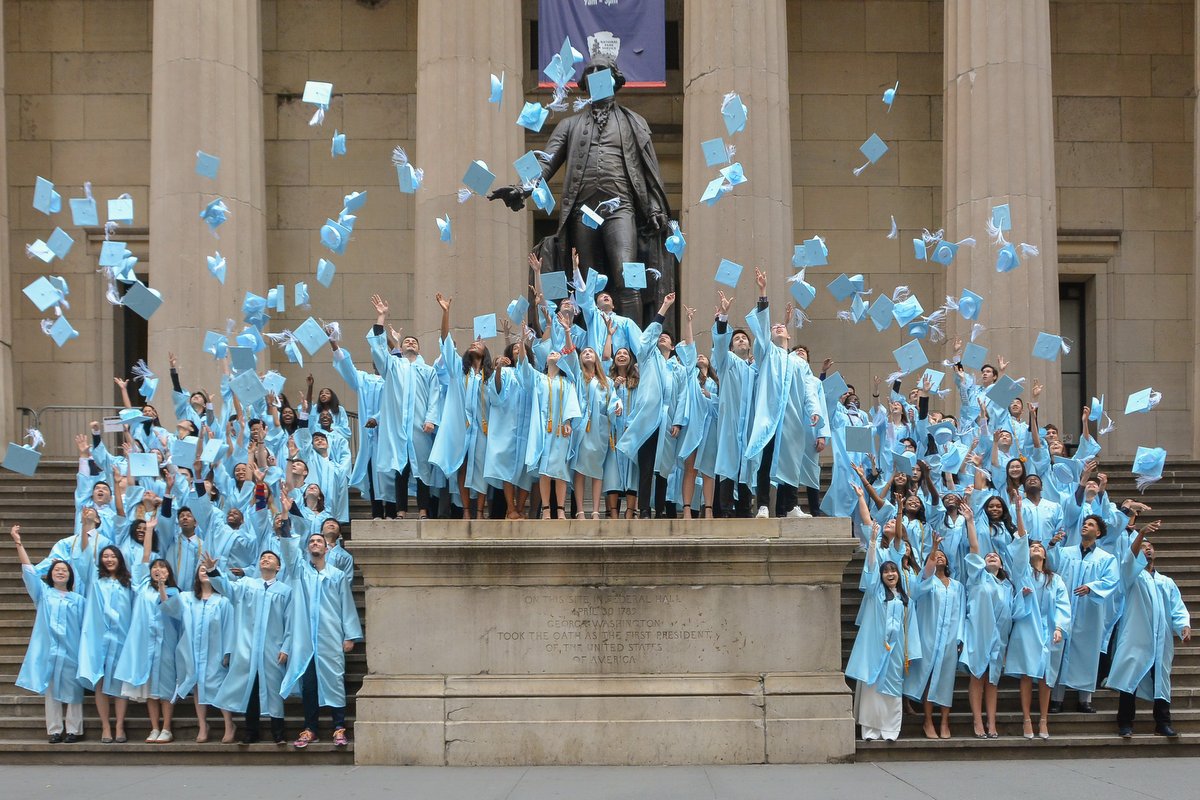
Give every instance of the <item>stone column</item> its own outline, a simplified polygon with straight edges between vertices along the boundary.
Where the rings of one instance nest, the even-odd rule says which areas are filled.
[[[435,353],[441,313],[433,297],[439,291],[454,299],[452,322],[460,346],[471,336],[473,316],[490,312],[503,313],[506,304],[527,286],[529,238],[528,211],[513,213],[501,203],[476,196],[459,205],[455,197],[470,162],[481,159],[496,176],[495,187],[518,182],[512,164],[526,150],[524,129],[515,124],[523,103],[522,13],[520,0],[491,0],[483,14],[478,3],[467,0],[421,0],[417,12],[417,107],[415,152],[409,154],[414,164],[425,170],[425,181],[416,194],[413,316],[415,332],[421,339],[427,354]],[[487,103],[488,75],[505,73],[505,97],[500,107]],[[450,214],[453,242],[440,242],[435,219]]]
[[[683,85],[684,91],[682,226],[688,241],[680,284],[682,302],[700,309],[698,329],[703,330],[715,296],[713,277],[721,258],[727,258],[746,267],[736,291],[738,315],[750,307],[756,294],[753,269],[756,265],[768,270],[770,296],[781,304],[787,296],[785,280],[792,274],[793,222],[787,31],[787,4],[784,0],[691,0],[684,9]],[[736,145],[735,160],[741,162],[748,180],[711,207],[698,202],[707,184],[718,175],[718,168],[707,168],[699,143],[718,136]],[[750,112],[745,130],[728,137],[720,110],[723,97],[729,91],[737,91]]]
[[[1200,460],[1200,402],[1196,399],[1200,397],[1200,215],[1195,200],[1200,198],[1200,177],[1200,143],[1195,143],[1193,185],[1194,196],[1193,209],[1194,242],[1193,247],[1193,331],[1194,351],[1192,369],[1192,392],[1190,405],[1192,409],[1192,458]],[[1195,50],[1194,60],[1195,72],[1194,85],[1200,89],[1200,50]],[[1194,20],[1200,19],[1200,0],[1194,4]],[[1200,45],[1200,32],[1193,24],[1195,40],[1195,44]],[[1196,105],[1194,121],[1200,122],[1200,105]]]
[[[1039,331],[1058,332],[1059,314],[1053,108],[1052,103],[1049,0],[946,0],[945,9],[944,209],[947,240],[976,236],[978,247],[961,249],[947,276],[947,293],[956,295],[965,287],[986,298],[980,320],[989,329],[978,342],[989,348],[991,364],[1001,355],[1012,361],[1010,376],[1041,380],[1048,388],[1042,399],[1041,422],[1061,421],[1061,372],[1056,364],[1032,358],[1032,347]],[[985,227],[993,206],[1007,202],[1011,205],[1013,229],[1007,236],[1010,241],[1037,244],[1041,256],[1024,260],[1017,270],[1002,274],[995,271],[996,250],[989,244]],[[971,327],[954,314],[947,334],[968,337]]]
[[[15,296],[10,271],[7,160],[7,136],[4,143],[0,148],[0,185],[4,190],[0,195],[0,447],[6,447],[8,442],[14,440],[16,433],[16,398],[13,389],[13,333],[12,316],[15,303],[24,302],[24,296],[18,290]],[[5,96],[5,80],[3,51],[4,33],[4,15],[0,12],[0,99]],[[6,130],[4,108],[0,108],[0,130]]]
[[[149,322],[149,365],[166,380],[168,350],[179,355],[186,388],[218,389],[217,364],[200,351],[205,329],[223,330],[227,318],[241,319],[241,301],[246,290],[265,293],[267,280],[260,3],[256,0],[155,0],[153,11],[153,63],[151,112],[150,285],[163,294],[164,304]],[[223,197],[231,213],[214,238],[198,215],[217,196]],[[222,158],[216,181],[195,174],[195,151],[202,150]],[[207,270],[206,257],[219,250],[228,263],[226,284],[221,288]]]

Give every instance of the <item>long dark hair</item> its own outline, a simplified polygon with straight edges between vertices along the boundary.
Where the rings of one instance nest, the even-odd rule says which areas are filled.
[[[135,520],[131,522],[128,531],[128,536],[131,541],[136,542],[137,540],[135,534],[137,527],[140,525],[146,528],[143,536],[151,536],[151,546],[150,548],[152,552],[156,549],[157,539],[153,529],[146,527],[144,518]]]
[[[67,592],[74,591],[75,574],[72,566],[68,561],[60,559],[55,559],[51,562],[50,569],[46,574],[42,576],[42,581],[52,588],[55,588],[51,574],[55,566],[59,564],[63,564],[68,568]]]
[[[983,507],[984,515],[988,523],[989,530],[995,528],[997,524],[1001,524],[1007,533],[1012,534],[1018,529],[1012,519],[1009,507],[999,495],[994,495],[985,501]],[[1001,511],[1001,515],[995,522],[987,515],[987,506],[994,500],[1000,503]]]
[[[485,380],[491,377],[494,371],[493,360],[489,350],[486,345],[481,345],[482,349],[479,358],[478,368]],[[462,363],[463,375],[469,375],[471,370],[474,357],[470,351],[474,343],[463,352]]]
[[[323,387],[318,393],[318,398],[314,412],[318,417],[321,412],[327,410],[336,418],[340,410],[340,401],[335,391],[329,387]],[[328,391],[330,394],[330,399],[327,404],[320,402],[319,397],[322,391]]]
[[[97,567],[98,577],[103,578],[110,577],[116,580],[125,588],[129,588],[131,584],[131,576],[122,553],[120,549],[114,545],[108,545],[100,551],[97,563]],[[111,575],[105,573],[102,561],[103,554],[109,551],[113,552],[117,560],[117,564]]]
[[[710,358],[706,367],[701,367],[697,362],[697,379],[702,389],[705,387],[706,380],[712,380],[719,390],[719,377],[717,372],[713,369]]]
[[[295,433],[301,426],[301,422],[295,408],[291,404],[286,394],[279,394],[277,397],[280,404],[279,411],[280,412],[279,421],[280,428],[290,434]],[[291,423],[284,422],[282,411],[286,409],[293,411],[293,419]]]
[[[1049,586],[1051,583],[1055,574],[1050,565],[1045,543],[1040,542],[1031,542],[1030,545],[1037,544],[1042,547],[1043,553],[1043,560],[1041,570],[1034,569],[1035,573],[1040,572],[1044,581],[1044,585]]]
[[[165,585],[170,588],[174,588],[178,589],[173,569],[168,560],[161,558],[151,560],[150,565],[150,570],[159,565],[165,566],[167,570],[168,576],[165,582]]]
[[[889,567],[897,572],[898,578],[896,586],[896,592],[901,600],[903,605],[907,607],[909,603],[909,598],[903,586],[903,576],[900,566],[891,560],[887,560],[879,567],[881,583],[883,574]],[[884,587],[884,603],[888,602],[893,599],[892,594]]]
[[[629,365],[623,376],[621,374],[621,369],[616,362],[615,353],[610,367],[609,378],[614,379],[619,376],[624,377],[626,382],[626,387],[631,390],[636,388],[639,382],[639,372],[637,359],[635,353],[629,348],[618,348],[618,352],[623,349],[629,354],[630,358]]]
[[[1023,458],[1018,457],[1010,459],[1005,466],[1005,481],[1006,487],[1009,492],[1019,491],[1022,487],[1025,479],[1029,474],[1025,465],[1025,462]],[[1008,468],[1015,462],[1019,463],[1021,467],[1021,477],[1015,480],[1008,474]]]

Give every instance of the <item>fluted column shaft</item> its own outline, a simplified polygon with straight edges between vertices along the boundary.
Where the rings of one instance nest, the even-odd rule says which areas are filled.
[[[1200,195],[1194,194],[1193,213],[1194,238],[1193,243],[1193,334],[1194,350],[1192,368],[1192,390],[1190,406],[1192,410],[1192,458],[1200,458],[1200,376],[1200,214],[1196,200],[1200,200]],[[1194,162],[1193,189],[1194,193],[1200,192],[1200,143],[1194,143]],[[1194,86],[1200,89],[1200,49],[1195,49],[1194,66],[1195,71]],[[1194,19],[1200,19],[1200,0],[1194,4]],[[1193,25],[1196,45],[1200,45],[1200,31]],[[1200,104],[1196,104],[1194,121],[1200,122]]]
[[[413,326],[427,353],[435,352],[441,313],[433,297],[438,290],[453,298],[452,321],[460,343],[470,335],[474,315],[499,312],[527,285],[528,211],[513,213],[501,203],[474,196],[461,205],[455,199],[470,162],[481,159],[497,177],[495,187],[518,182],[512,164],[525,150],[524,129],[515,124],[523,103],[522,17],[520,0],[490,0],[485,14],[478,3],[467,0],[421,0],[418,9],[418,56],[416,144],[412,162],[425,170],[425,182],[416,194]],[[500,107],[487,103],[488,75],[505,73],[505,97]],[[453,243],[440,242],[435,219],[450,213]]]
[[[13,383],[13,335],[12,316],[15,303],[25,301],[19,291],[15,295],[10,272],[7,161],[7,137],[0,151],[0,186],[6,190],[0,193],[0,276],[0,448],[13,440],[15,429],[16,401]],[[0,57],[0,100],[5,97],[4,58]],[[0,48],[4,48],[4,15],[0,13]],[[0,130],[6,130],[5,119],[5,105],[0,103]]]
[[[163,294],[164,304],[149,322],[150,367],[166,378],[168,350],[180,355],[187,387],[216,389],[220,379],[215,362],[200,353],[205,329],[223,330],[227,317],[239,318],[244,291],[265,292],[267,280],[260,3],[256,0],[158,0],[154,2],[150,197],[151,243],[150,285]],[[223,197],[231,213],[214,238],[198,214],[216,196]],[[202,150],[222,158],[216,181],[195,174],[195,151]],[[206,269],[206,257],[219,250],[228,263],[226,284],[222,288]]]
[[[753,268],[758,265],[769,271],[769,294],[781,304],[785,298],[793,244],[792,184],[786,1],[750,2],[746,0],[690,0],[684,10],[683,226],[688,242],[681,277],[682,301],[705,312],[712,307],[714,294],[713,275],[722,257],[746,266],[737,291],[739,315],[752,305],[755,294]],[[748,180],[710,207],[698,202],[708,183],[718,175],[718,168],[707,168],[699,143],[718,136],[737,147],[734,159],[742,164]],[[722,98],[730,91],[737,91],[750,112],[744,131],[728,137],[721,113]]]
[[[947,239],[958,240],[973,235],[980,241],[976,248],[962,248],[947,275],[948,294],[968,288],[985,298],[981,321],[989,330],[978,342],[989,348],[993,364],[999,355],[1011,359],[1010,375],[1042,380],[1048,388],[1042,397],[1041,421],[1061,421],[1061,373],[1057,364],[1032,358],[1032,347],[1039,331],[1059,332],[1059,313],[1053,107],[1048,0],[945,0],[944,208]],[[1013,230],[1006,235],[1011,242],[1030,242],[1040,247],[1040,257],[1024,258],[1018,270],[1002,274],[995,271],[996,250],[988,244],[985,227],[993,206],[1007,202],[1012,210]],[[950,334],[968,335],[972,325],[953,314]]]

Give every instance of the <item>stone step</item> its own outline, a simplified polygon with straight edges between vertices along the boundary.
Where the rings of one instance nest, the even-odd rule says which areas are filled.
[[[0,762],[9,765],[84,765],[111,766],[115,764],[156,766],[165,764],[182,765],[245,766],[322,765],[351,767],[355,761],[353,740],[347,748],[337,748],[327,739],[300,751],[268,742],[249,746],[211,742],[198,744],[193,741],[177,741],[164,745],[150,744],[140,741],[121,744],[103,744],[98,741],[98,734],[88,734],[84,741],[73,744],[49,744],[44,735],[22,739],[0,740]]]
[[[1071,712],[1049,715],[1049,727],[1052,737],[1083,735],[1105,735],[1116,733],[1115,708],[1094,714]],[[974,739],[973,717],[966,702],[960,706],[956,705],[952,710],[950,717],[951,734],[956,738]],[[1023,714],[1018,708],[997,711],[997,731],[1001,737],[1021,737],[1023,733]],[[1180,732],[1200,734],[1200,709],[1180,709],[1172,707],[1173,726]],[[901,737],[924,739],[923,718],[920,714],[906,715],[902,724]],[[1149,712],[1149,704],[1139,708],[1139,715],[1152,732],[1153,726]],[[1031,715],[1036,733],[1039,718],[1035,699]],[[935,708],[934,715],[935,726],[939,724],[939,712]]]
[[[1061,736],[1053,736],[1048,740],[1027,740],[1020,736],[1006,736],[993,740],[966,738],[933,741],[923,738],[904,737],[895,742],[857,741],[855,760],[861,762],[1026,759],[1062,759],[1136,757],[1142,758],[1193,757],[1200,755],[1200,733],[1183,734],[1175,740],[1153,735],[1151,722],[1144,721],[1137,726],[1134,738],[1127,740],[1119,737],[1115,732]]]

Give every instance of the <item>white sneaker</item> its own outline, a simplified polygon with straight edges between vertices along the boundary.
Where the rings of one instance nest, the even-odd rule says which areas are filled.
[[[158,743],[160,736],[160,731],[157,729],[153,729],[150,733],[145,740],[146,743]]]
[[[759,506],[756,514],[756,518],[762,519],[769,518],[769,512],[767,506]]]
[[[788,512],[786,516],[790,518],[811,518],[813,515],[806,513],[801,507],[797,506]]]

